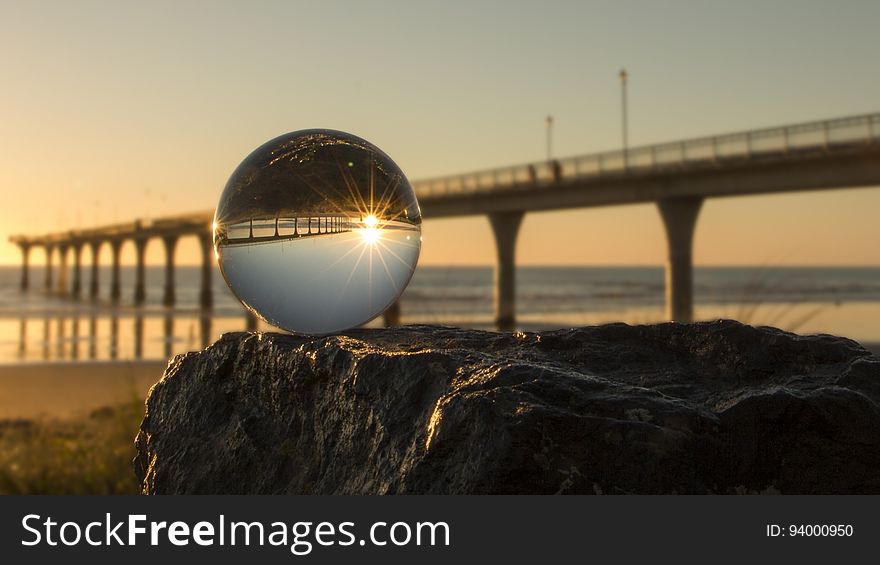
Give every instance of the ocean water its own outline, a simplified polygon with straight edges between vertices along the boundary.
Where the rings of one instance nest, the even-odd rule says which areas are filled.
[[[68,300],[43,292],[43,270],[37,266],[31,269],[31,290],[25,293],[19,291],[20,270],[16,267],[0,267],[0,363],[81,359],[158,359],[204,346],[224,332],[252,328],[271,330],[263,321],[254,325],[216,270],[213,282],[215,306],[208,315],[198,310],[199,267],[180,266],[176,270],[178,306],[170,309],[161,306],[164,278],[164,267],[147,267],[147,303],[142,307],[133,306],[134,268],[124,267],[121,274],[123,299],[117,307],[109,304],[109,267],[100,270],[101,292],[98,302]],[[756,325],[770,325],[801,333],[834,333],[866,343],[880,343],[880,267],[851,268],[799,267],[704,267],[695,269],[695,302],[697,319],[733,318]],[[521,267],[517,273],[517,310],[519,327],[528,330],[558,328],[609,322],[648,323],[664,319],[664,284],[662,267]],[[492,268],[488,267],[419,267],[401,300],[402,323],[441,323],[491,329],[493,316]],[[84,270],[83,287],[88,289],[89,271]],[[380,318],[368,325],[380,325]]]

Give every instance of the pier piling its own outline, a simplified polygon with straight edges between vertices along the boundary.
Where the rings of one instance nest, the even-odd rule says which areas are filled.
[[[703,198],[677,198],[659,200],[657,203],[663,222],[667,236],[668,250],[665,273],[666,313],[668,319],[681,322],[692,322],[694,317],[693,304],[693,259],[692,255],[693,237],[698,216],[703,202]]]
[[[174,278],[175,272],[174,260],[175,256],[175,250],[178,239],[176,235],[162,237],[166,253],[165,285],[164,287],[163,306],[174,306],[176,300],[175,291],[175,282]]]
[[[210,309],[213,305],[213,297],[211,280],[214,261],[213,254],[213,233],[200,233],[198,237],[202,253],[201,276],[200,305],[202,309]]]
[[[136,276],[134,296],[134,301],[136,305],[142,305],[146,299],[145,276],[145,253],[148,239],[144,238],[139,238],[134,240],[136,251]]]
[[[102,242],[101,241],[98,241],[90,243],[92,258],[90,284],[89,295],[92,301],[97,300],[99,293],[99,264],[100,250]]]
[[[73,261],[73,265],[71,295],[74,299],[78,299],[80,296],[82,288],[81,273],[81,265],[82,243],[76,242],[72,245]]]
[[[46,258],[46,266],[44,278],[44,286],[46,292],[51,292],[52,284],[52,257],[54,252],[54,248],[51,244],[47,244],[44,246]]]
[[[120,259],[123,242],[122,240],[111,240],[112,258],[111,289],[111,300],[115,303],[119,302],[121,296],[120,273]]]
[[[520,212],[491,213],[488,217],[495,237],[497,256],[497,263],[494,274],[496,324],[499,330],[509,331],[514,329],[516,324],[515,313],[515,248],[518,232],[524,213]]]
[[[20,290],[24,291],[28,290],[29,284],[29,259],[30,245],[26,243],[18,243],[22,253],[22,268],[20,286]]]
[[[62,296],[65,296],[67,292],[67,252],[70,244],[63,243],[58,246],[59,256],[59,262],[57,284],[57,293]]]

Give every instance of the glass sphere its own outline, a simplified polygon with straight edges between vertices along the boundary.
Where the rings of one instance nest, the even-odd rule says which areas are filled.
[[[412,187],[397,165],[377,147],[354,135],[332,130],[311,129],[279,136],[256,149],[236,168],[224,189],[214,217],[214,246],[224,278],[236,297],[249,309],[269,323],[292,332],[322,335],[347,329],[369,322],[394,303],[405,289],[416,267],[421,245],[421,213]]]

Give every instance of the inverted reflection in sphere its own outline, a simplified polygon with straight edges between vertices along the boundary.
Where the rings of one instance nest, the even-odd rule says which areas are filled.
[[[354,135],[332,130],[302,130],[277,137],[252,152],[234,171],[221,196],[214,219],[214,243],[221,270],[232,291],[245,306],[271,324],[297,333],[326,334],[354,327],[373,319],[396,301],[411,278],[419,256],[421,215],[413,189],[397,165],[377,147]]]

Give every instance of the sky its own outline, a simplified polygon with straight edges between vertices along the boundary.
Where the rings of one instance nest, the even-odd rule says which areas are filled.
[[[619,69],[629,72],[630,145],[635,145],[880,111],[877,26],[880,5],[877,1],[583,1],[163,2],[0,2],[0,187],[6,203],[0,209],[0,264],[19,264],[19,250],[6,241],[11,234],[48,232],[146,217],[213,209],[231,172],[255,147],[284,132],[316,127],[344,130],[368,139],[389,154],[412,180],[545,158],[545,116],[554,116],[553,155],[566,156],[621,147]],[[880,188],[708,200],[697,224],[694,253],[697,265],[880,265]],[[665,235],[653,204],[526,214],[516,256],[521,265],[658,265],[665,260]],[[488,265],[494,263],[494,243],[485,217],[430,220],[423,225],[422,265]],[[183,239],[178,253],[181,264],[198,262],[197,243]],[[151,264],[165,260],[158,240],[147,249]],[[134,261],[130,244],[122,257]]]

